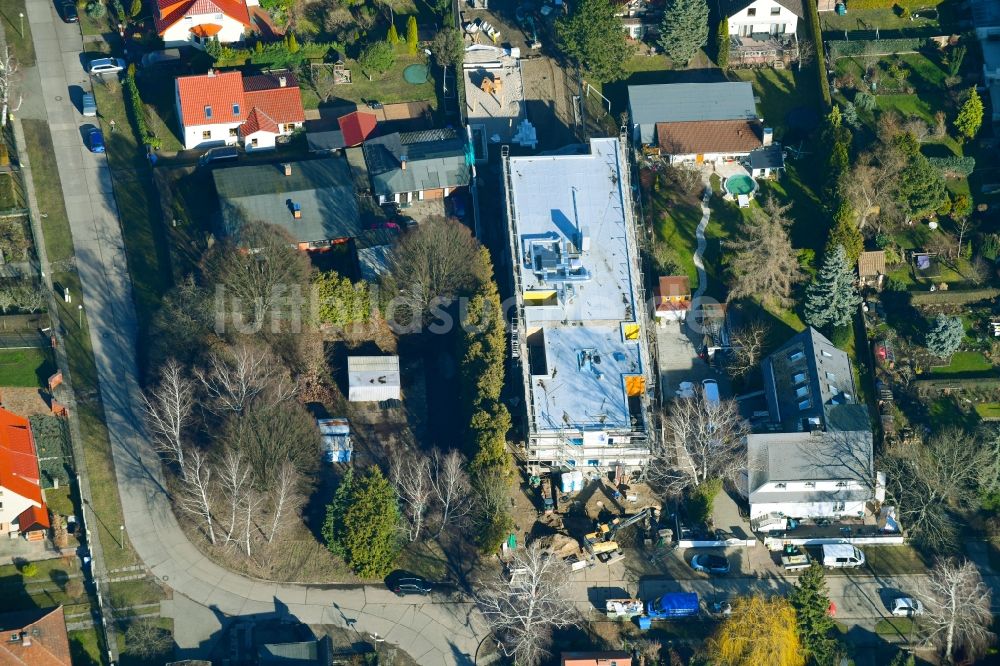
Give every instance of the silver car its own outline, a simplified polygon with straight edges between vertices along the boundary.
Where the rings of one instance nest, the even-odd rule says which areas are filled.
[[[82,101],[81,105],[82,115],[86,117],[97,117],[97,108],[95,98],[93,94],[88,92],[82,95]]]
[[[90,75],[101,75],[109,73],[117,73],[125,69],[125,64],[124,60],[116,58],[98,58],[90,62],[89,71]]]
[[[920,600],[910,597],[900,597],[893,600],[891,612],[893,616],[900,617],[913,617],[923,615],[924,611],[924,606]]]

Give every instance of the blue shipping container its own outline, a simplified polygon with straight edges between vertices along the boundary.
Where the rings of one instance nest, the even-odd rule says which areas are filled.
[[[647,615],[652,618],[659,619],[679,618],[696,616],[699,611],[699,602],[697,593],[669,593],[647,603]]]

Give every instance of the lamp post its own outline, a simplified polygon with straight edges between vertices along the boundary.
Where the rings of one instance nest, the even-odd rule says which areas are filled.
[[[19,18],[20,26],[19,33],[22,40],[24,36],[23,27],[24,12],[19,12]]]
[[[82,314],[83,308],[82,304],[78,304],[78,325],[82,330]]]
[[[120,525],[120,547],[123,551],[124,547],[124,531],[125,527],[122,523],[122,525]]]

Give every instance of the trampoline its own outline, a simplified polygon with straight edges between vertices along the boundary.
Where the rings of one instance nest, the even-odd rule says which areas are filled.
[[[409,83],[413,85],[419,85],[427,82],[429,73],[428,67],[423,64],[411,64],[404,69],[403,74],[404,79]]]

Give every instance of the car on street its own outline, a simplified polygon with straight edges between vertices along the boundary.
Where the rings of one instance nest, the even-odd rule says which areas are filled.
[[[109,73],[118,73],[125,69],[125,64],[124,60],[116,58],[98,58],[90,62],[89,71],[90,75],[101,75]]]
[[[913,617],[923,615],[924,609],[922,602],[915,598],[911,597],[898,597],[893,600],[891,611],[892,615],[898,617]]]
[[[78,22],[78,10],[75,2],[64,2],[61,6],[60,13],[62,20],[67,23],[74,23]]]
[[[87,136],[87,146],[92,153],[105,153],[105,144],[102,132],[98,129],[92,129]]]
[[[426,595],[430,593],[433,588],[432,583],[421,577],[415,576],[403,576],[389,580],[389,588],[398,596],[403,596],[413,594]]]
[[[707,554],[700,554],[694,556],[691,561],[691,567],[696,571],[713,575],[720,575],[729,573],[730,569],[730,565],[727,558],[723,556]]]
[[[92,93],[87,92],[82,95],[81,104],[81,111],[83,116],[88,117],[97,117],[97,109],[95,97]]]

